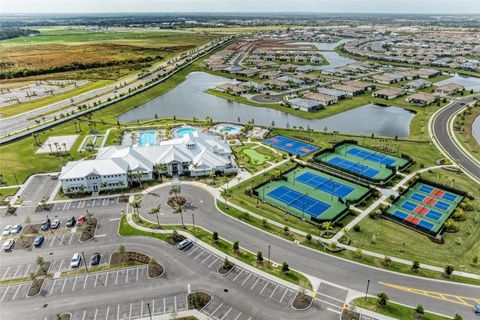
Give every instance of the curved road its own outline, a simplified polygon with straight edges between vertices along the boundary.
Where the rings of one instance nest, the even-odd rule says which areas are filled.
[[[449,106],[442,109],[432,118],[431,133],[434,140],[443,151],[447,153],[450,158],[458,163],[464,171],[480,182],[480,167],[477,162],[472,159],[470,155],[467,154],[457,146],[450,134],[449,127],[450,118],[458,111],[465,107],[465,105],[471,102],[476,98],[473,97],[469,97],[455,102]]]
[[[271,245],[271,260],[280,263],[287,261],[292,268],[316,277],[357,291],[364,292],[368,280],[371,280],[369,293],[374,294],[386,292],[392,300],[414,306],[421,304],[428,310],[453,316],[457,312],[467,319],[472,315],[471,306],[464,305],[431,298],[424,295],[415,294],[387,286],[383,283],[430,291],[480,299],[480,287],[409,276],[380,269],[376,269],[315,251],[295,244],[254,228],[218,211],[215,205],[215,200],[210,193],[201,188],[184,184],[182,188],[182,195],[186,197],[188,202],[184,215],[185,223],[192,224],[192,213],[195,213],[195,224],[212,231],[217,231],[220,236],[231,242],[239,240],[240,246],[254,252],[261,251],[266,254],[268,246]],[[161,212],[159,216],[161,224],[180,224],[180,214],[174,214],[166,203],[169,196],[167,186],[163,186],[148,194],[143,198],[140,213],[144,218],[152,221],[156,218],[148,214],[149,209],[161,204]],[[468,304],[474,304],[470,300]]]

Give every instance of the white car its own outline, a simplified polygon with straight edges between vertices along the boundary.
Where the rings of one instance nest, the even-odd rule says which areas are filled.
[[[70,266],[72,268],[78,268],[80,266],[82,258],[81,257],[79,253],[75,253],[72,258]]]
[[[11,225],[7,225],[3,230],[2,235],[6,236],[10,235],[11,230],[13,226]]]
[[[15,243],[16,242],[12,239],[9,239],[5,241],[2,247],[3,250],[6,251],[11,250],[13,247]]]
[[[12,234],[17,234],[21,232],[22,228],[21,224],[18,224],[14,225],[10,232]]]

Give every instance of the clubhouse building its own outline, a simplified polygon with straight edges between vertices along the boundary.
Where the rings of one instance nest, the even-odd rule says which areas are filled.
[[[74,193],[97,192],[105,190],[122,189],[127,187],[133,182],[149,181],[154,179],[154,174],[202,176],[209,175],[214,171],[216,173],[233,174],[237,173],[237,166],[230,146],[218,136],[204,133],[192,132],[179,138],[163,141],[153,146],[110,146],[99,149],[96,158],[91,160],[72,161],[63,166],[59,177],[63,191],[65,194]]]

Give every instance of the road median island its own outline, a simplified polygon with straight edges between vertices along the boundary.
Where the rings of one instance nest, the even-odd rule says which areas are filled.
[[[232,262],[237,264],[241,263],[246,264],[268,274],[302,287],[312,290],[312,285],[308,279],[304,275],[297,271],[291,270],[287,273],[282,272],[281,266],[275,266],[269,263],[257,263],[257,255],[245,249],[240,249],[236,252],[232,251],[233,244],[221,238],[217,240],[213,240],[213,233],[199,227],[174,225],[162,226],[162,229],[155,229],[143,227],[134,221],[144,220],[138,216],[134,218],[134,214],[127,214],[130,216],[123,215],[120,221],[119,230],[119,234],[123,236],[144,236],[153,237],[168,243],[171,239],[173,234],[177,233],[184,236],[192,236],[202,243],[203,246],[208,246],[225,254],[232,258]]]
[[[212,298],[208,293],[200,291],[196,291],[196,292],[189,293],[187,297],[188,306],[188,310],[197,309],[197,310],[201,310],[207,306],[210,302]]]

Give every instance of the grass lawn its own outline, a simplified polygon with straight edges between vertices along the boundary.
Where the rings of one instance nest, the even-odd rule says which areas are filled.
[[[11,188],[6,188],[0,189],[0,205],[4,202],[7,197],[16,194],[19,188],[15,187]]]
[[[377,298],[372,297],[368,297],[366,302],[364,298],[359,298],[355,299],[352,303],[356,306],[379,313],[388,316],[398,319],[414,319],[415,313],[415,309],[394,303],[392,302],[388,302],[387,306],[383,308],[379,307],[377,303]],[[447,317],[441,316],[427,312],[424,313],[423,320],[445,320],[452,319],[451,317]]]
[[[196,238],[225,253],[237,259],[258,269],[290,282],[304,287],[310,290],[312,290],[311,284],[307,278],[298,272],[291,270],[288,274],[284,274],[281,270],[281,267],[274,267],[265,262],[261,263],[256,263],[256,255],[240,248],[240,253],[233,253],[231,243],[221,238],[215,243],[212,238],[212,233],[200,227],[186,226],[185,229],[181,229],[181,226],[163,226],[164,229],[176,229],[186,231]],[[170,234],[158,234],[135,229],[127,223],[125,215],[120,219],[119,233],[124,236],[150,236],[165,241],[170,238]],[[150,228],[157,228],[156,224],[155,224],[142,220],[137,214],[134,218],[136,223]]]
[[[472,129],[473,123],[476,118],[480,116],[480,103],[477,102],[476,106],[461,113],[456,117],[454,124],[454,131],[456,136],[458,140],[463,146],[467,150],[476,158],[480,161],[480,146],[479,144],[473,135]]]
[[[86,92],[106,86],[113,82],[109,80],[98,80],[70,90],[63,92],[59,94],[43,98],[29,102],[25,102],[18,104],[6,107],[0,109],[0,116],[5,117],[9,117],[26,112],[48,105],[54,103],[67,99],[74,96],[82,94]]]
[[[347,235],[352,239],[351,245],[383,254],[421,262],[442,267],[449,265],[454,266],[455,270],[476,273],[480,273],[480,265],[472,265],[472,259],[474,255],[480,255],[480,214],[476,212],[480,205],[480,199],[473,200],[475,211],[465,211],[467,221],[458,222],[459,231],[455,233],[443,233],[445,244],[438,244],[431,241],[428,237],[388,220],[366,218],[359,223],[361,231],[357,232],[350,230]],[[463,174],[449,172],[445,170],[437,170],[421,175],[426,179],[453,185],[457,188],[479,194],[479,186]],[[374,234],[376,238],[376,245],[371,240]],[[401,251],[403,245],[404,243],[404,252]]]
[[[275,163],[279,162],[282,158],[281,155],[275,153],[269,149],[261,145],[253,144],[246,143],[245,145],[238,147],[233,147],[233,150],[236,156],[239,166],[244,167],[248,171],[252,173],[259,171],[270,166],[268,162]]]

